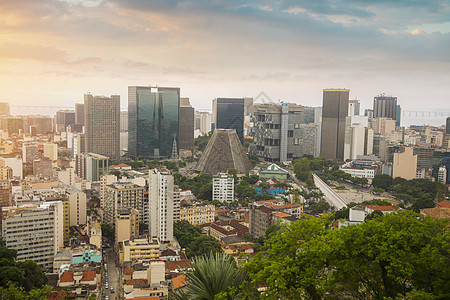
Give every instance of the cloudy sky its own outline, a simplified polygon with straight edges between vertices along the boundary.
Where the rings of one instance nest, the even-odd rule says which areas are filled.
[[[274,101],[280,100],[315,106],[321,105],[322,88],[349,88],[351,98],[360,98],[363,108],[371,107],[373,97],[381,93],[397,96],[404,110],[423,110],[442,109],[450,111],[450,0],[380,0],[368,1],[346,0],[265,0],[260,1],[216,0],[212,1],[200,0],[183,1],[169,0],[103,0],[92,1],[70,0],[0,0],[0,101],[7,101],[14,105],[43,105],[66,106],[83,101],[83,93],[90,92],[95,95],[121,94],[122,107],[127,107],[127,85],[140,85],[178,86],[196,108],[210,109],[210,100],[216,97],[254,97],[263,91]]]

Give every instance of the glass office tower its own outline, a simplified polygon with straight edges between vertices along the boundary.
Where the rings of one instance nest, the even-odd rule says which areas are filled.
[[[128,151],[131,157],[135,159],[151,158],[171,158],[174,140],[179,144],[179,112],[180,88],[149,87],[131,86],[128,89]]]
[[[244,98],[218,98],[214,100],[217,102],[212,105],[216,105],[215,116],[215,128],[220,129],[235,129],[238,136],[242,143],[244,132]]]

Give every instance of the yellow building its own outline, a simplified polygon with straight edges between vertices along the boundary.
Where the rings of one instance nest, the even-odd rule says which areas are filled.
[[[155,237],[151,238],[142,238],[122,241],[119,245],[119,259],[121,264],[126,261],[131,261],[139,259],[147,259],[158,260],[160,256],[160,243],[158,238]]]
[[[393,173],[392,178],[400,177],[409,180],[416,178],[417,170],[417,155],[413,154],[413,147],[406,147],[404,153],[394,153],[393,162]]]
[[[0,180],[7,179],[12,179],[13,177],[13,172],[12,168],[8,167],[0,167]]]
[[[211,204],[207,204],[203,203],[199,204],[189,204],[183,201],[181,205],[180,212],[180,220],[185,220],[193,225],[197,225],[201,224],[214,222],[215,216],[215,206]]]
[[[118,209],[117,211],[115,225],[115,240],[117,244],[123,241],[132,239],[138,237],[139,233],[139,211],[136,209],[129,208],[127,209]]]

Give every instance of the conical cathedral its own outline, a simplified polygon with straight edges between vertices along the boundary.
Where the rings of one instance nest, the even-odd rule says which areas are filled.
[[[195,168],[195,171],[204,174],[217,174],[231,168],[236,169],[240,173],[245,173],[253,168],[239,139],[235,129],[215,129],[212,136]]]

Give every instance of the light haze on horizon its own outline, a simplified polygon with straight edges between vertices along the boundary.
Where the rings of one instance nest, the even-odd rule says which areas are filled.
[[[178,1],[114,0],[110,1],[50,0],[0,1],[0,100],[15,105],[71,106],[83,102],[83,94],[87,92],[98,95],[120,94],[122,107],[126,107],[128,85],[176,86],[181,88],[181,96],[190,98],[192,106],[199,109],[211,109],[211,99],[218,97],[256,97],[262,90],[272,99],[312,106],[322,106],[322,88],[349,88],[351,99],[360,98],[362,108],[372,107],[373,97],[381,93],[398,97],[398,102],[404,110],[450,110],[450,1],[433,1],[383,0],[367,2],[349,0],[287,1]]]

